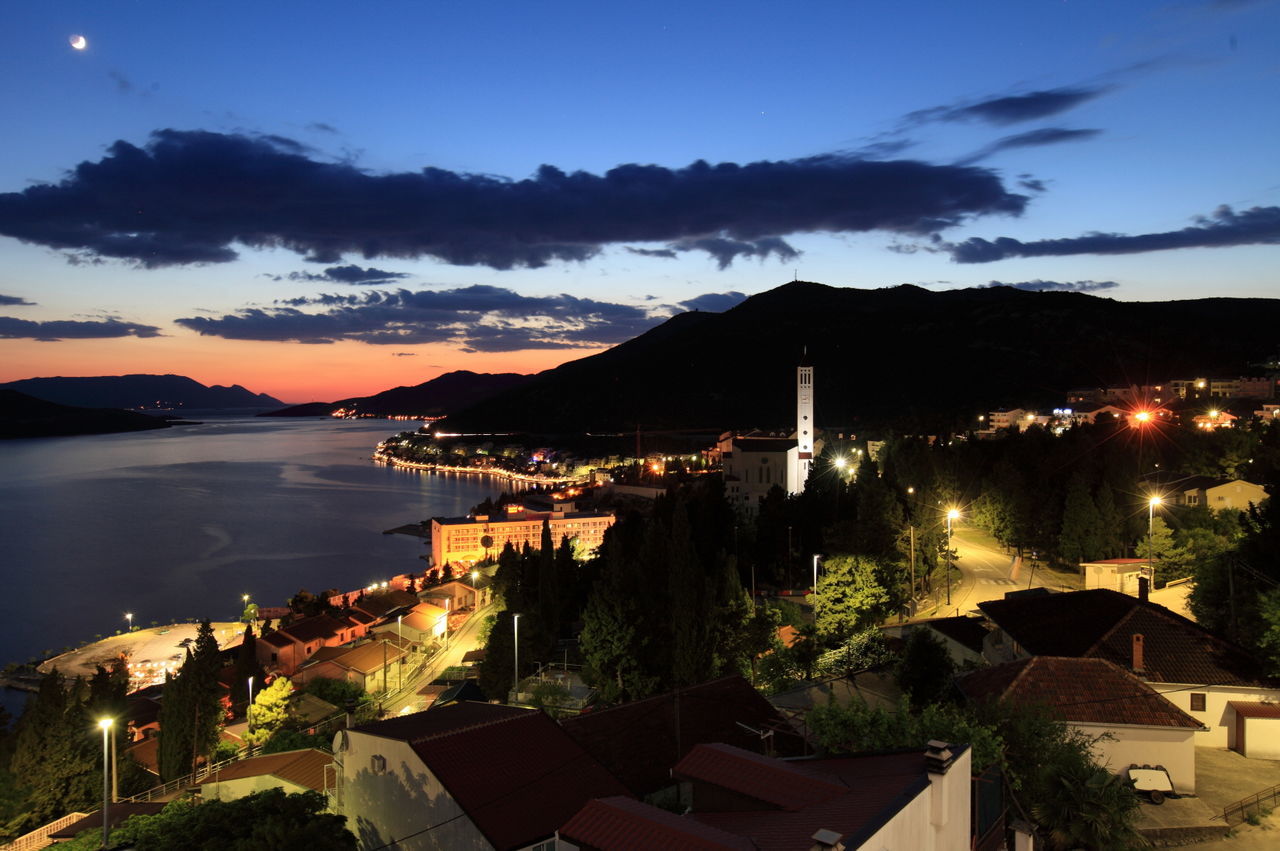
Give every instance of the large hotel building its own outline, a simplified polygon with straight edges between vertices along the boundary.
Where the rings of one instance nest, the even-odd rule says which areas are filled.
[[[507,505],[504,516],[477,515],[454,518],[431,518],[431,545],[433,565],[441,566],[447,563],[476,562],[488,555],[496,557],[509,541],[518,551],[527,543],[535,549],[540,549],[543,521],[549,520],[552,540],[558,546],[563,537],[576,538],[588,548],[598,548],[602,543],[605,530],[614,524],[616,518],[612,512],[578,512],[572,502],[554,503],[551,511],[530,511],[519,505]],[[493,540],[487,554],[483,539],[489,537]]]

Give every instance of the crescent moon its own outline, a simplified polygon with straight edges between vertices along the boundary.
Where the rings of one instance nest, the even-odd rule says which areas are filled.
[[[69,40],[70,45],[76,50],[83,50],[87,48],[87,39],[82,35],[72,35]]]

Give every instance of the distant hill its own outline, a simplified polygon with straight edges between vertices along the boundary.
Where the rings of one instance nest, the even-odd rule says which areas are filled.
[[[757,295],[723,313],[684,313],[624,344],[539,374],[533,380],[450,416],[444,423],[449,430],[562,432],[781,427],[794,421],[794,370],[804,354],[815,369],[815,398],[820,426],[928,428],[965,427],[974,414],[1007,404],[1061,405],[1065,390],[1205,375],[1238,376],[1280,349],[1280,299],[1209,299],[1161,302],[1123,302],[1079,293],[1033,292],[1004,287],[933,291],[907,285],[876,290],[848,289],[797,281]]]
[[[241,386],[206,386],[188,377],[176,375],[131,374],[119,376],[30,378],[7,383],[0,386],[63,405],[103,408],[146,409],[154,410],[257,409],[280,407],[285,403],[266,394],[255,394]]]
[[[134,412],[115,409],[92,409],[59,405],[12,390],[0,388],[0,438],[19,438],[99,434],[167,428],[169,423],[157,417]]]
[[[447,373],[419,385],[396,387],[371,396],[350,398],[331,403],[309,403],[266,413],[261,416],[313,416],[326,415],[340,408],[370,416],[413,416],[436,417],[474,405],[498,393],[518,387],[530,381],[534,376],[511,373],[491,374],[463,370]]]

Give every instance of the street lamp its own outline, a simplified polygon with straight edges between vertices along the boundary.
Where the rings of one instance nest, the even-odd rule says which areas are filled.
[[[404,650],[402,634],[402,621],[403,615],[397,615],[397,630],[398,648],[400,652],[398,671],[398,688],[402,688],[403,684],[403,670]]]
[[[103,752],[103,794],[102,817],[102,845],[104,849],[109,848],[109,799],[110,795],[109,736],[113,721],[109,717],[98,720],[98,726],[102,730]]]
[[[946,516],[947,522],[947,565],[946,569],[947,585],[947,603],[949,607],[951,603],[951,589],[950,574],[952,566],[952,522],[960,517],[960,513],[958,509],[953,508],[948,511]]]
[[[248,702],[246,710],[246,723],[251,725],[251,713],[253,701],[253,690],[254,676],[248,676]]]
[[[128,626],[127,631],[131,632],[132,628],[133,613],[125,613],[124,617],[125,617]]]
[[[1155,507],[1163,503],[1162,497],[1156,495],[1149,498],[1148,503],[1149,514],[1148,533],[1148,545],[1147,574],[1152,586],[1150,590],[1154,590],[1153,549],[1153,531],[1154,511]]]
[[[515,613],[513,616],[513,634],[514,666],[515,664],[514,677],[513,694],[518,700],[519,668],[518,635],[518,620],[521,614]]]
[[[471,573],[473,596],[473,611],[477,611],[480,607],[479,592],[477,585],[479,576],[479,571],[474,569]]]
[[[816,592],[818,577],[818,572],[819,556],[816,552],[813,556],[813,592],[816,601]]]

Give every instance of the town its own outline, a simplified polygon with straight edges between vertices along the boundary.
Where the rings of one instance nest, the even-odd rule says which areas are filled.
[[[246,592],[238,621],[152,628],[136,627],[41,663],[38,690],[16,730],[14,760],[41,791],[28,820],[41,823],[9,847],[125,841],[152,819],[179,818],[168,801],[236,802],[271,793],[308,796],[292,818],[342,816],[360,848],[617,848],[616,836],[642,837],[644,847],[757,847],[766,834],[785,847],[1106,847],[1207,841],[1268,810],[1280,793],[1280,579],[1270,575],[1279,520],[1268,494],[1280,473],[1280,404],[1274,403],[1276,379],[1200,379],[1073,393],[1051,414],[1016,409],[982,413],[969,434],[858,436],[818,425],[815,368],[801,365],[794,380],[795,423],[789,430],[725,432],[697,453],[594,456],[433,433],[431,423],[380,443],[372,460],[432,475],[490,475],[505,491],[461,517],[434,517],[394,531],[423,539],[420,567],[349,590],[301,591],[282,606],[260,605]],[[106,765],[101,808],[92,812],[93,744],[74,725],[99,718]]]

